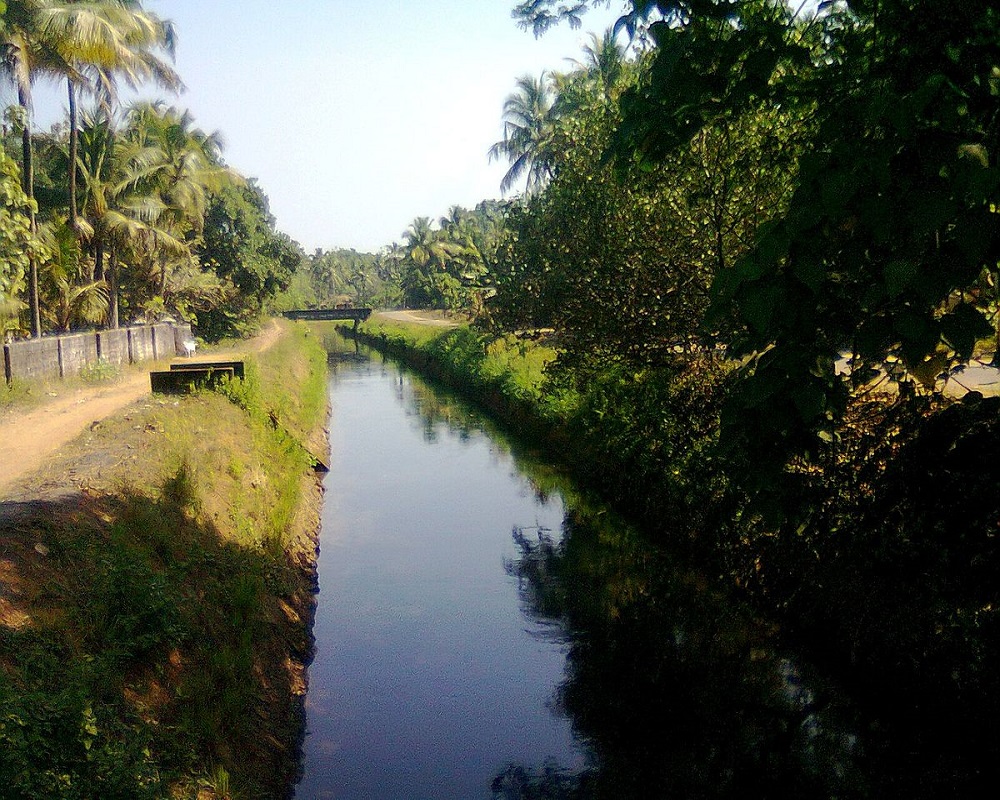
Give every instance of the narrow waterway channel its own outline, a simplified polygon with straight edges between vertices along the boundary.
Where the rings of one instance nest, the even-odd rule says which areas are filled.
[[[863,742],[839,693],[775,644],[775,631],[715,592],[705,580],[651,549],[608,511],[583,502],[543,467],[512,456],[509,446],[464,405],[431,389],[400,367],[361,354],[337,361],[330,380],[332,468],[327,478],[319,565],[320,587],[315,626],[316,656],[310,672],[303,778],[296,791],[297,800],[371,798],[461,798],[727,796],[845,796],[865,790]]]
[[[321,585],[315,627],[317,654],[310,671],[305,773],[297,798],[383,798],[490,797],[490,781],[512,761],[541,766],[546,759],[572,770],[583,766],[584,748],[574,741],[569,721],[552,706],[565,662],[566,646],[556,627],[525,618],[519,607],[516,580],[505,573],[504,562],[517,554],[510,532],[515,525],[559,530],[564,510],[559,497],[540,502],[506,453],[478,429],[430,416],[422,403],[433,399],[415,379],[378,360],[341,363],[331,378],[333,468],[327,477],[319,569]]]

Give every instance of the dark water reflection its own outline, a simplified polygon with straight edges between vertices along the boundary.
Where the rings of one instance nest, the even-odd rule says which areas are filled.
[[[518,455],[460,402],[432,390],[395,367],[349,354],[333,363],[333,468],[328,480],[320,567],[321,591],[315,630],[318,650],[311,674],[304,776],[297,798],[479,798],[840,797],[866,794],[862,746],[852,714],[832,687],[782,649],[774,631],[650,545],[606,510],[583,501],[549,468]]]
[[[751,618],[745,611],[710,589],[702,577],[677,567],[607,515],[578,507],[568,512],[560,539],[533,532],[514,531],[522,555],[508,565],[508,571],[519,578],[525,609],[536,617],[560,621],[570,640],[566,677],[560,688],[560,705],[573,719],[575,731],[591,745],[597,766],[571,782],[560,776],[557,793],[539,794],[552,778],[516,768],[507,771],[505,797],[543,796],[621,798],[676,797],[839,797],[865,794],[861,747],[850,712],[832,687],[777,646],[773,630]]]

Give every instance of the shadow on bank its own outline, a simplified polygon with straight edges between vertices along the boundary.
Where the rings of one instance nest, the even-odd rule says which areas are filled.
[[[279,543],[255,551],[225,542],[214,526],[197,522],[189,475],[183,467],[166,483],[160,500],[127,491],[115,496],[71,495],[55,502],[0,503],[0,609],[5,612],[0,619],[0,783],[5,800],[31,800],[61,796],[140,800],[170,796],[287,798],[298,773],[304,725],[304,666],[311,657],[311,589],[300,568],[289,563]]]

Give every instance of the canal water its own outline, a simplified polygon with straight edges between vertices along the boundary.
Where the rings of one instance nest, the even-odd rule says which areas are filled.
[[[322,523],[315,656],[310,672],[303,778],[294,795],[300,800],[575,797],[845,796],[865,790],[864,749],[853,714],[838,692],[778,646],[776,632],[721,596],[706,580],[652,549],[607,510],[586,502],[543,466],[520,457],[472,411],[391,363],[359,354],[333,363],[330,385],[332,458]]]

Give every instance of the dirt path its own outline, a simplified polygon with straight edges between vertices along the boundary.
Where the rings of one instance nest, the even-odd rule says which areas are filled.
[[[438,327],[457,327],[459,323],[437,316],[428,316],[436,312],[431,312],[411,310],[402,310],[400,311],[377,312],[377,316],[398,321],[407,322]]]
[[[127,372],[122,380],[112,385],[77,389],[28,412],[11,414],[0,419],[0,496],[18,479],[38,469],[49,458],[86,429],[148,394],[150,390],[148,370],[136,368]],[[282,327],[273,319],[270,324],[262,333],[235,349],[206,353],[205,358],[222,359],[232,358],[248,352],[263,352],[272,346],[282,334]]]

